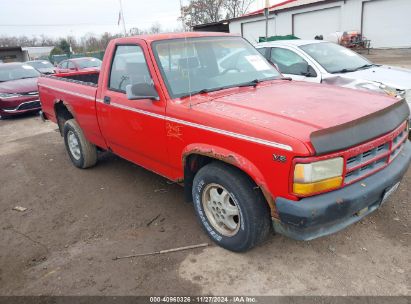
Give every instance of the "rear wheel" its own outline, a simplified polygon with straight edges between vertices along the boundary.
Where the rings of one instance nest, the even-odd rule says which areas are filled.
[[[240,252],[248,250],[265,240],[269,233],[270,229],[270,214],[268,206],[260,192],[250,178],[238,169],[221,163],[216,162],[207,165],[199,170],[194,179],[192,192],[195,210],[202,226],[211,239],[222,247],[232,251]]]
[[[78,124],[74,119],[70,119],[65,122],[63,132],[66,149],[68,153],[71,160],[76,167],[83,169],[91,167],[95,165],[97,161],[97,151],[96,146],[89,142],[84,136],[83,132]]]

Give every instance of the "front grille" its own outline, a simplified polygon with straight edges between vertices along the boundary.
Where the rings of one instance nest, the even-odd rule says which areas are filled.
[[[38,92],[36,91],[30,91],[32,92],[19,93],[20,95],[25,96],[37,96],[38,94]]]
[[[365,151],[350,157],[346,159],[346,172],[344,182],[346,184],[350,184],[371,174],[385,167],[397,157],[401,151],[405,143],[408,136],[408,131],[406,127],[403,127],[399,134],[392,139],[380,144],[372,149],[368,149]]]
[[[366,163],[372,159],[374,159],[386,154],[389,150],[390,146],[389,143],[385,143],[373,149],[369,150],[347,159],[347,169],[351,169],[358,166],[359,165]]]
[[[16,110],[28,110],[37,108],[41,107],[40,101],[34,101],[30,102],[26,102],[21,104]]]

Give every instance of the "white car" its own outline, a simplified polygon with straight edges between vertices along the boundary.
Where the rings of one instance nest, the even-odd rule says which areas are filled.
[[[280,41],[260,43],[255,46],[271,63],[275,64],[284,76],[292,78],[293,80],[332,84],[355,89],[365,89],[380,92],[384,92],[390,95],[400,98],[405,98],[411,108],[411,70],[388,66],[375,64],[351,50],[331,42],[315,40],[285,40]]]

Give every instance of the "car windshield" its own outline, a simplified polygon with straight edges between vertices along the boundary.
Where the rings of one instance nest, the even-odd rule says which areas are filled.
[[[197,93],[213,91],[225,88],[240,86],[249,84],[254,85],[261,81],[280,78],[282,77],[276,69],[270,65],[262,55],[253,47],[240,37],[202,37],[200,38],[188,38],[158,41],[153,44],[153,48],[156,59],[171,96],[174,98],[182,97]]]
[[[360,69],[369,67],[373,66],[373,64],[361,56],[354,52],[346,48],[341,46],[334,43],[314,43],[301,46],[299,47],[303,50],[308,54],[322,66],[327,72],[332,73],[340,73],[356,71]]]
[[[31,66],[24,64],[4,64],[0,65],[0,82],[4,82],[14,80],[39,77],[40,73],[35,69]]]
[[[37,69],[48,68],[54,68],[53,66],[50,62],[46,61],[33,61],[31,62],[27,62],[25,63]]]
[[[102,61],[96,58],[86,58],[88,59],[84,59],[74,60],[81,69],[88,68],[100,68],[102,63]]]

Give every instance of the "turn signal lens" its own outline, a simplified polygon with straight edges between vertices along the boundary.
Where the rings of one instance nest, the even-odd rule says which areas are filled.
[[[325,180],[319,182],[302,184],[298,183],[294,183],[293,188],[293,192],[296,194],[300,195],[304,195],[304,196],[316,193],[322,192],[340,187],[342,184],[342,177],[335,177],[337,178],[333,178]]]

